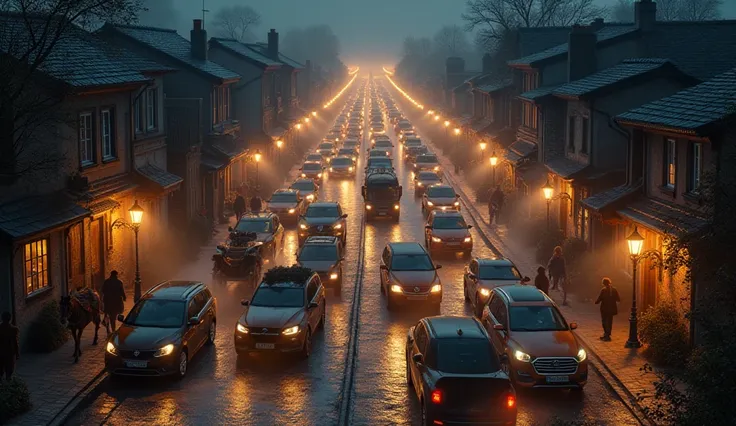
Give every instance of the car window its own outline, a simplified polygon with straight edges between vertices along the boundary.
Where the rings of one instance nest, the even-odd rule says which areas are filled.
[[[241,232],[268,233],[272,232],[272,224],[270,220],[266,219],[259,218],[254,220],[240,220],[236,226],[236,231]]]
[[[133,308],[125,320],[125,324],[136,326],[149,327],[161,327],[165,328],[172,327],[174,328],[183,326],[184,317],[187,312],[185,303],[181,301],[162,300],[160,299],[151,298],[144,299],[135,304]]]
[[[250,304],[251,306],[270,307],[304,307],[304,289],[301,287],[285,287],[262,285],[256,291]]]
[[[427,271],[434,270],[434,267],[429,256],[425,253],[420,254],[401,254],[392,256],[391,270],[396,271]]]
[[[432,187],[428,188],[427,193],[427,197],[449,198],[453,198],[457,196],[453,188],[449,187],[445,187],[439,186],[441,187]]]
[[[205,300],[208,301],[212,298],[212,295],[208,287],[203,290],[205,296]]]
[[[467,229],[467,224],[462,216],[455,217],[435,216],[431,226],[435,229]]]
[[[428,155],[424,154],[417,157],[417,162],[420,163],[435,163],[438,161],[437,160],[436,156],[432,155]]]
[[[314,298],[317,293],[318,286],[317,284],[317,280],[313,278],[308,285],[307,292],[307,301],[309,302],[313,301]]]
[[[197,310],[195,316],[200,314],[201,312],[204,308],[207,301],[207,299],[205,296],[204,292],[201,291],[197,294],[196,294],[194,298],[195,306]]]
[[[510,329],[513,331],[560,331],[568,329],[567,325],[562,316],[556,308],[552,306],[512,306],[510,309]]]
[[[478,265],[477,261],[473,260],[472,262],[471,260],[470,266],[469,268],[470,272],[477,275],[478,271]]]
[[[305,163],[303,166],[303,170],[308,171],[320,171],[322,168],[321,164],[317,163],[313,163],[312,162],[308,163]]]
[[[505,303],[503,301],[499,296],[495,296],[491,302],[490,308],[491,312],[498,323],[502,324],[508,330],[508,321]]]
[[[438,370],[444,373],[457,374],[482,374],[495,372],[499,370],[499,363],[497,358],[491,349],[491,345],[487,339],[471,339],[456,338],[452,339],[440,339],[437,343],[436,365]]]
[[[337,158],[332,161],[332,165],[335,166],[353,165],[352,159],[348,158]]]
[[[419,323],[415,328],[415,341],[419,352],[424,354],[426,350],[428,341],[428,335],[424,326],[423,323]]]
[[[308,207],[306,214],[306,217],[340,217],[338,207],[333,205],[323,206],[316,206],[313,204]]]
[[[312,191],[316,188],[315,187],[313,183],[309,181],[299,181],[301,182],[296,182],[292,184],[291,188],[294,189],[304,191]]]
[[[390,261],[390,252],[388,248],[389,247],[385,247],[382,255],[383,263],[388,267],[390,267],[391,262]]]
[[[337,260],[339,256],[338,253],[337,246],[333,245],[319,244],[311,244],[307,243],[302,248],[297,259],[300,261],[332,261]]]
[[[271,198],[270,202],[275,203],[289,203],[296,202],[298,201],[297,194],[293,192],[289,193],[281,193],[273,194]]]
[[[280,222],[278,216],[274,216],[273,219],[274,226],[273,224],[274,229],[278,229],[280,224]]]
[[[480,279],[497,280],[517,280],[521,279],[521,275],[517,269],[513,266],[505,265],[485,265],[480,268]]]

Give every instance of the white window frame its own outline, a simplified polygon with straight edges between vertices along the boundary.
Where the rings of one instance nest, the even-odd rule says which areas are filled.
[[[49,238],[41,238],[24,244],[23,257],[23,267],[25,290],[27,296],[46,288],[50,287],[49,276],[49,257],[48,253],[49,243]]]
[[[702,143],[693,143],[692,152],[691,177],[691,186],[690,190],[694,192],[698,191],[700,187],[702,178],[702,160],[703,147]]]
[[[158,121],[157,118],[157,88],[150,88],[146,90],[146,130],[153,130],[157,128]]]
[[[79,139],[79,149],[80,165],[85,166],[96,164],[95,153],[95,146],[94,127],[93,112],[83,112],[79,114],[79,127],[78,131]]]
[[[100,111],[100,132],[102,144],[102,150],[103,160],[110,160],[116,158],[115,146],[114,123],[114,110],[111,108],[105,108]]]
[[[665,140],[666,145],[665,154],[665,179],[664,186],[671,189],[675,187],[677,175],[676,167],[677,151],[677,140],[669,138]]]

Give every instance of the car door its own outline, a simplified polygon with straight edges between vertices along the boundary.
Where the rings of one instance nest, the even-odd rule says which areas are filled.
[[[381,264],[382,268],[380,269],[381,279],[381,285],[388,287],[387,285],[389,281],[389,270],[391,262],[391,254],[388,246],[384,248],[382,256]]]
[[[204,330],[205,336],[205,340],[208,339],[209,328],[212,323],[216,321],[216,301],[208,288],[204,288],[202,293],[204,300],[204,307],[201,315],[205,315],[205,325]]]
[[[415,333],[411,353],[409,354],[410,362],[410,372],[415,391],[418,396],[422,394],[424,365],[418,365],[413,359],[414,354],[420,354],[424,355],[428,344],[429,336],[423,323],[419,322],[415,328]]]
[[[195,354],[201,344],[202,339],[201,330],[198,322],[190,322],[198,318],[199,313],[201,309],[197,302],[196,297],[194,297],[189,300],[187,307],[187,329],[185,333],[185,338],[190,351],[190,357]]]
[[[477,301],[478,283],[479,266],[477,260],[472,260],[467,271],[466,276],[468,291],[468,295],[471,299],[471,304],[475,307]]]
[[[318,308],[312,308],[308,306],[313,302],[318,302],[317,299],[319,278],[313,277],[310,281],[307,288],[306,302],[308,322],[311,330],[315,330],[319,317],[320,313]]]
[[[499,356],[501,356],[505,353],[508,331],[508,319],[507,308],[504,300],[497,293],[493,293],[493,297],[489,304],[491,317],[488,322],[490,326],[489,334],[491,335],[494,348]],[[494,330],[494,324],[499,324],[503,326],[503,330]]]

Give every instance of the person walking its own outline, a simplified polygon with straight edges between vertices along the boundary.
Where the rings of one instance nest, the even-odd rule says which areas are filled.
[[[104,308],[104,313],[109,319],[112,331],[116,331],[116,324],[117,316],[124,312],[124,302],[127,300],[123,284],[118,278],[118,271],[112,270],[109,278],[104,281],[102,288],[102,297]]]
[[[498,185],[492,193],[489,199],[489,217],[490,223],[498,222],[499,216],[502,209],[505,203],[505,195],[501,188],[502,186]]]
[[[261,212],[263,207],[262,199],[258,196],[255,196],[251,198],[250,203],[250,211],[254,213]]]
[[[12,315],[8,311],[2,313],[2,323],[0,323],[0,381],[4,375],[6,380],[10,380],[14,372],[16,361],[20,358],[19,343],[19,329],[11,323]]]
[[[604,334],[599,338],[604,341],[611,341],[612,322],[615,315],[617,315],[617,303],[620,302],[620,298],[617,289],[613,287],[610,279],[606,277],[602,279],[602,288],[595,304],[600,304],[600,309],[602,325]]]
[[[546,275],[546,269],[540,265],[537,270],[537,275],[535,278],[535,286],[541,291],[546,294],[550,293],[549,292],[549,288],[550,282]]]
[[[242,195],[238,194],[233,203],[233,209],[235,213],[237,221],[238,220],[239,220],[245,212],[246,208],[246,205],[244,197]]]
[[[551,290],[556,290],[560,287],[560,282],[566,280],[567,276],[566,271],[566,263],[561,246],[556,246],[554,249],[553,254],[548,263],[547,270],[549,271],[549,275],[552,281],[552,286]]]

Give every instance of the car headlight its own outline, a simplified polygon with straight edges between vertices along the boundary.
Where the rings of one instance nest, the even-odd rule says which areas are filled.
[[[314,195],[312,194],[308,194],[306,198],[311,201],[314,200]]]
[[[441,238],[435,237],[434,236],[431,238],[432,242],[434,242],[438,243],[442,242]]]
[[[353,172],[352,171],[355,169],[353,168],[355,167],[351,166],[349,167],[349,171]]]
[[[322,172],[321,174],[320,172],[317,176],[320,178],[323,176]]]
[[[402,287],[398,285],[395,284],[391,286],[391,291],[395,293],[402,293],[403,291]]]
[[[441,284],[434,284],[436,285],[432,286],[431,291],[432,293],[436,293],[441,292],[442,289]]]
[[[433,170],[435,171],[439,171],[440,167],[439,169],[439,166],[435,166]]]
[[[373,209],[372,208],[372,206],[370,205],[366,205],[366,209],[369,210]]]
[[[460,204],[459,200],[458,202],[457,200],[455,203],[454,201],[454,206],[459,206]]]
[[[490,290],[486,288],[481,288],[479,291],[481,295],[486,297],[490,296]]]
[[[519,361],[524,362],[530,362],[531,358],[530,355],[518,350],[517,349],[514,353],[514,357]]]
[[[393,206],[395,207],[394,208],[395,210],[399,210],[400,208],[401,207],[397,204]]]
[[[302,177],[306,177],[306,174],[304,173],[301,174]]]
[[[249,333],[249,329],[247,327],[240,323],[238,323],[236,327],[237,331],[243,334],[247,334]]]
[[[333,167],[330,167],[330,170],[331,172],[334,171]]]
[[[417,165],[416,162],[415,164],[414,162],[413,167],[415,167],[416,169]]]
[[[297,324],[296,326],[289,327],[284,329],[282,332],[283,335],[294,335],[300,332],[300,328]]]
[[[303,224],[300,224],[300,228],[304,230],[306,230],[308,228],[307,225]]]
[[[342,224],[337,224],[333,226],[333,229],[340,229],[342,228]]]
[[[112,342],[108,342],[106,346],[106,350],[109,354],[113,355],[117,355],[117,349],[113,343]]]
[[[331,273],[330,275],[330,279],[333,280],[339,279],[338,278],[338,273]]]
[[[169,355],[174,351],[175,346],[172,344],[168,344],[159,349],[154,353],[154,357],[161,357]]]
[[[427,202],[428,206],[434,206],[434,203],[430,201]]]
[[[465,237],[464,240],[465,243],[470,243],[472,240],[472,238],[470,237]]]
[[[418,182],[417,184],[419,187],[423,186],[422,182]]]
[[[576,358],[578,362],[583,362],[586,358],[587,360],[587,355],[586,351],[582,348],[580,348],[576,356]]]
[[[293,214],[295,213],[295,209],[293,208],[289,209],[288,212],[289,214]]]

